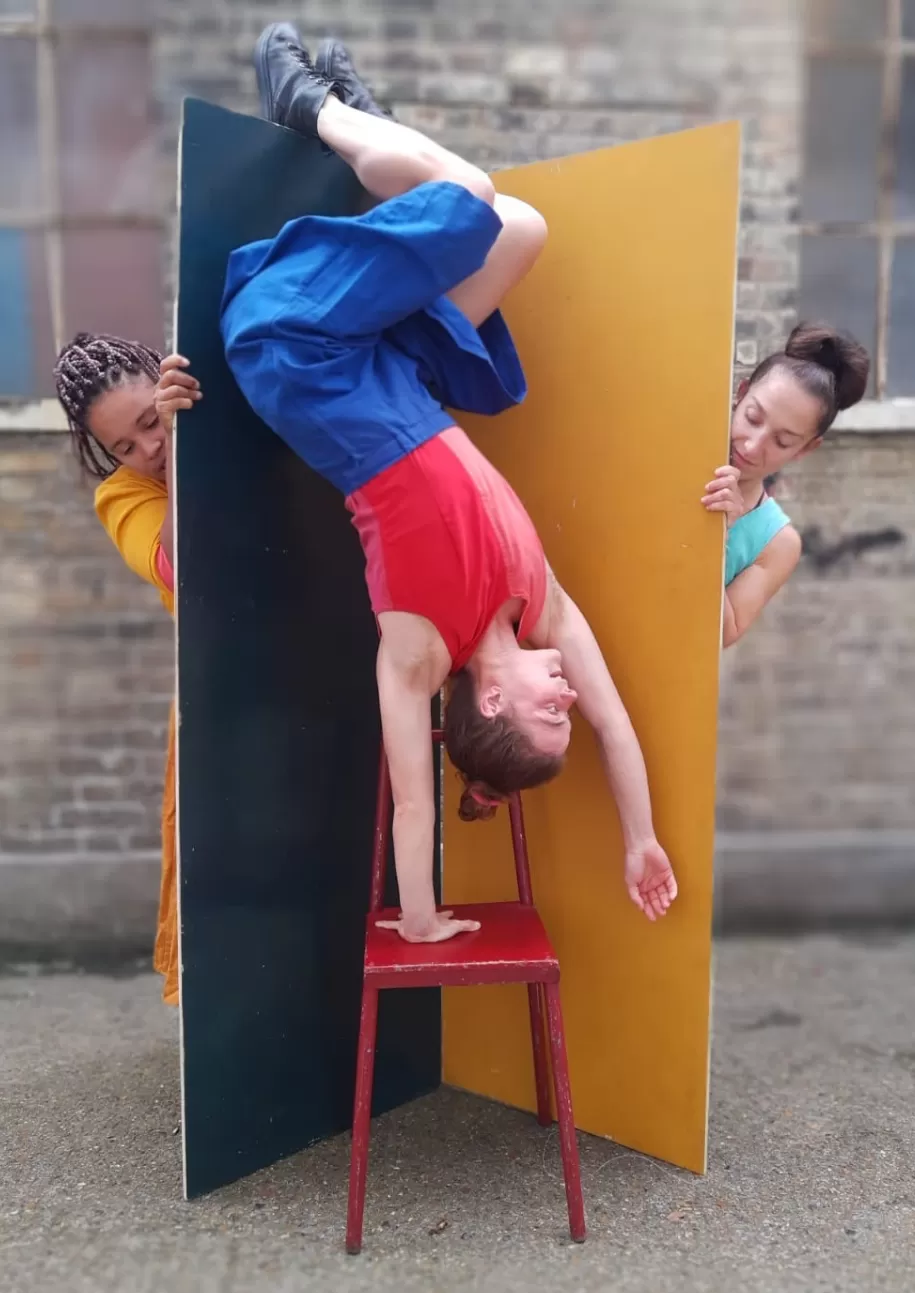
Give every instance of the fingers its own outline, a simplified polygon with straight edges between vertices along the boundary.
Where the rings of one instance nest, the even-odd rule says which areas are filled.
[[[652,921],[656,919],[652,911],[645,905],[639,885],[628,885],[628,894],[633,903]]]
[[[399,928],[402,923],[402,917],[397,920],[391,921],[376,921],[376,926],[380,928],[392,929]],[[453,916],[453,910],[445,910],[437,913],[439,917],[448,919]]]
[[[450,919],[451,912],[438,912],[439,922],[428,934],[418,936],[406,935],[403,920],[381,920],[374,922],[377,928],[395,931],[406,941],[412,943],[435,943],[447,941],[462,933],[470,933],[478,931],[482,925],[476,920],[456,920]]]
[[[650,888],[643,890],[643,897],[646,904],[659,916],[664,916],[677,896],[677,884],[672,872],[666,876],[654,882]]]
[[[639,884],[628,886],[628,893],[634,904],[653,922],[666,915],[678,892],[676,881],[672,873],[659,880],[643,881]]]
[[[480,922],[473,920],[445,920],[428,937],[418,941],[437,943],[447,941],[462,933],[471,933],[480,930]]]
[[[717,479],[729,479],[735,482],[739,480],[741,474],[739,468],[732,465],[728,465],[717,468],[714,474]]]
[[[167,373],[177,369],[185,368],[189,367],[189,361],[183,356],[176,353],[172,353],[164,358],[161,362],[160,367],[160,372],[163,376]]]
[[[157,390],[174,389],[181,389],[189,391],[196,391],[200,389],[199,381],[189,373],[179,371],[163,374],[159,381]]]
[[[182,371],[188,367],[188,359],[178,354],[172,354],[163,359],[160,368],[160,380],[156,390],[155,402],[160,417],[166,425],[166,429],[170,432],[176,412],[190,410],[202,397],[199,381],[188,372]]]
[[[724,497],[733,499],[737,499],[740,495],[737,487],[732,481],[714,481],[707,484],[705,493],[703,499],[719,498]]]
[[[160,416],[171,417],[176,411],[191,409],[202,397],[202,393],[197,389],[192,389],[175,385],[171,385],[157,390],[155,402]]]
[[[720,478],[707,483],[705,492],[701,499],[702,505],[709,511],[725,511],[729,512],[741,510],[742,505],[736,485],[732,478]]]
[[[666,913],[669,906],[669,900],[664,889],[656,889],[651,891],[647,897],[647,901],[657,917],[663,917]]]
[[[200,389],[198,380],[188,373],[178,372],[165,375],[161,378],[157,387],[157,395],[160,399],[167,392],[179,391],[183,394],[199,393]]]

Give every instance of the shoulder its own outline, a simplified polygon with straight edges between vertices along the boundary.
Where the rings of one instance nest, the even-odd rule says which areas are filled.
[[[450,672],[451,658],[441,634],[430,621],[423,616],[409,612],[392,610],[380,613],[377,618],[381,639],[379,659],[389,671],[397,676],[402,682],[418,689],[427,689],[430,697],[440,688]]]
[[[536,648],[552,645],[553,640],[568,613],[568,609],[572,605],[571,600],[560,584],[549,564],[544,557],[546,576],[546,587],[543,608],[539,617],[527,640]]]
[[[94,495],[95,510],[100,514],[119,502],[132,502],[167,497],[167,489],[165,483],[139,474],[122,465],[97,486]]]
[[[757,559],[757,564],[767,571],[787,577],[796,567],[802,554],[802,543],[801,536],[793,525],[789,523],[783,526],[764,548]]]

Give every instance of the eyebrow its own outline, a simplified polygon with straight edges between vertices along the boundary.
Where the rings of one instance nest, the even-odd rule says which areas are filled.
[[[786,435],[800,440],[804,439],[804,433],[796,431],[787,427],[775,428],[775,435]],[[756,395],[752,396],[755,404],[767,418],[772,416],[769,411]]]
[[[137,417],[134,424],[136,426],[140,426],[151,414],[155,412],[155,404],[153,403],[146,407]]]

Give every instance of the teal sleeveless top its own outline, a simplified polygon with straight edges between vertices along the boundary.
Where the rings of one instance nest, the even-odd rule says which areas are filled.
[[[767,497],[758,507],[742,516],[728,529],[727,536],[725,572],[725,585],[729,585],[740,573],[754,563],[757,558],[771,541],[786,525],[790,524],[790,519],[774,498]]]

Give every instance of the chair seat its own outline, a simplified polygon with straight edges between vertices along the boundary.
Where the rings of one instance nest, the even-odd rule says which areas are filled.
[[[395,909],[384,910],[368,916],[365,957],[365,978],[376,988],[436,986],[466,986],[501,983],[546,983],[559,981],[559,963],[544,926],[535,908],[515,902],[453,906],[454,918],[478,920],[482,926],[479,931],[461,934],[450,940],[434,944],[413,944],[405,942],[396,931],[377,928],[377,920],[396,920],[400,913]]]

